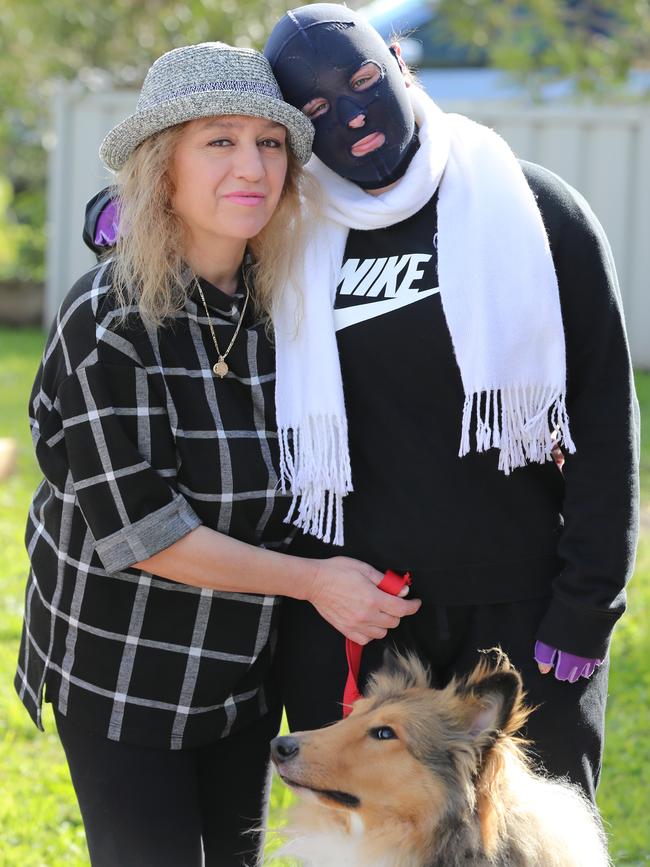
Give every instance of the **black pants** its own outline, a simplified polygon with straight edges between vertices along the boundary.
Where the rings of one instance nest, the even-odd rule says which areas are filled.
[[[388,646],[415,650],[431,667],[435,687],[444,687],[454,674],[463,675],[471,671],[479,660],[478,650],[500,645],[523,676],[528,705],[538,706],[530,718],[525,734],[532,742],[532,752],[551,775],[568,778],[582,787],[589,798],[594,800],[601,768],[608,669],[608,660],[586,681],[583,677],[576,683],[558,682],[553,674],[541,675],[533,658],[536,629],[548,606],[548,598],[521,602],[483,606],[422,606],[417,614],[403,619],[397,629],[390,631],[386,639],[366,645],[363,652],[360,682],[361,689],[369,671],[381,665],[384,650]],[[341,704],[347,671],[344,638],[317,614],[310,604],[287,599],[283,606],[277,662],[289,726],[294,731],[317,728],[341,718]]]
[[[88,733],[56,713],[56,723],[66,755],[84,823],[92,867],[241,867],[255,864],[262,836],[249,830],[261,827],[264,818],[270,740],[279,729],[280,711],[274,711],[260,721],[208,746],[177,751],[156,749],[119,743]]]

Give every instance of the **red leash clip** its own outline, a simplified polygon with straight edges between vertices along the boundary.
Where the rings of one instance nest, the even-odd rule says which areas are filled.
[[[346,638],[346,654],[348,666],[348,674],[344,690],[343,701],[343,718],[347,717],[351,711],[353,703],[361,697],[358,687],[358,679],[363,646],[351,640]],[[387,570],[381,582],[377,585],[380,590],[395,596],[399,595],[404,586],[411,585],[410,572],[401,575],[391,570]]]

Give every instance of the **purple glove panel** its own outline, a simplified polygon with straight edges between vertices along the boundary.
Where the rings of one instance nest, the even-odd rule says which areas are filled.
[[[97,219],[94,242],[99,246],[105,246],[110,247],[116,244],[118,228],[118,210],[115,200],[110,200]]]
[[[596,668],[602,664],[602,659],[587,658],[565,652],[537,640],[535,646],[534,657],[537,663],[555,666],[555,679],[562,681],[567,681],[574,683],[581,677],[588,678],[592,675]]]

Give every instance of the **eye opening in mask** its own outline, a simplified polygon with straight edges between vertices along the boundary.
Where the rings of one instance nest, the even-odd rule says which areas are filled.
[[[375,60],[368,60],[362,64],[356,72],[351,77],[349,82],[352,89],[357,92],[366,90],[376,84],[383,78],[384,74],[382,67]]]
[[[313,121],[318,118],[326,114],[329,110],[330,106],[328,100],[322,97],[315,97],[303,106],[301,110],[309,119]]]

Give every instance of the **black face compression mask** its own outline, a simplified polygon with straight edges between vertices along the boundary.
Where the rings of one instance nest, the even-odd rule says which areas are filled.
[[[404,174],[417,147],[414,116],[400,66],[378,33],[360,15],[338,4],[319,3],[289,11],[275,26],[264,49],[286,100],[309,116],[315,127],[314,152],[330,169],[366,189],[380,188],[398,179]]]

